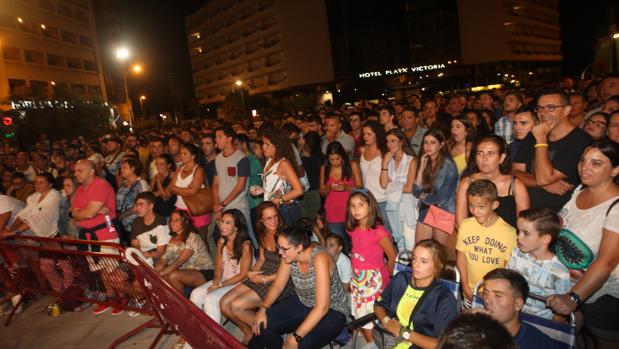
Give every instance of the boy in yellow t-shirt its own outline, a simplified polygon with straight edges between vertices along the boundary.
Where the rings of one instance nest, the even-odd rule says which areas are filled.
[[[456,264],[461,276],[462,291],[465,297],[465,306],[473,299],[473,291],[476,285],[483,280],[483,276],[490,271],[499,268],[503,268],[509,260],[513,249],[517,243],[516,229],[508,224],[494,212],[499,207],[497,188],[493,182],[486,180],[475,180],[467,190],[468,208],[473,217],[463,220],[459,227],[456,248],[457,252]]]

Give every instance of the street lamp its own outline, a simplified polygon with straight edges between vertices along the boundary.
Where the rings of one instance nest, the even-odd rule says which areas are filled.
[[[246,109],[245,105],[244,96],[244,90],[241,88],[240,91],[242,106],[243,116],[245,116]],[[240,80],[236,80],[235,83],[236,86],[240,88],[242,85],[244,83]]]
[[[141,95],[139,99],[140,103],[140,109],[142,116],[143,120],[144,119],[146,118],[146,114],[144,108],[144,101],[148,98],[144,95]]]
[[[123,47],[116,49],[116,58],[120,60],[121,61],[123,61],[129,58],[130,54],[128,49],[124,47]]]
[[[126,70],[123,76],[123,86],[125,94],[125,100],[128,106],[129,110],[129,119],[131,127],[133,126],[133,110],[131,105],[131,101],[128,94],[127,76],[129,72],[133,71],[136,75],[142,72],[143,70],[142,66],[138,64],[135,64]]]

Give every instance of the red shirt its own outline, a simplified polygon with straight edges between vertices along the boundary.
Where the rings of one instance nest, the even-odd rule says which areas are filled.
[[[110,217],[115,219],[116,215],[116,195],[111,185],[102,178],[95,176],[92,181],[87,187],[83,184],[78,187],[75,194],[72,199],[72,207],[75,209],[84,209],[91,201],[103,202],[105,207],[108,208]],[[105,217],[101,214],[97,214],[94,218],[81,220],[78,223],[80,228],[91,228],[105,223]],[[107,240],[119,238],[116,231],[111,232],[105,227],[95,232],[99,240]]]

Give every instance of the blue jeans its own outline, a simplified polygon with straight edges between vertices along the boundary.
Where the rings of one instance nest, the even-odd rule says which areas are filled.
[[[302,217],[299,205],[295,202],[287,204],[283,204],[279,206],[279,213],[282,220],[285,226],[290,226],[294,224],[298,220]]]
[[[381,213],[382,218],[385,229],[392,235],[392,232],[391,227],[389,223],[388,217],[386,209],[387,203],[385,200],[384,202],[380,202],[378,203],[379,209]]]
[[[250,342],[248,348],[256,348],[281,349],[283,344],[282,335],[294,332],[297,328],[305,319],[312,309],[302,304],[297,295],[291,295],[273,306],[267,310],[267,327],[262,331],[261,335]],[[313,329],[305,335],[298,347],[300,349],[312,349],[321,348],[327,345],[340,334],[346,323],[346,316],[340,312],[330,309],[327,313]]]

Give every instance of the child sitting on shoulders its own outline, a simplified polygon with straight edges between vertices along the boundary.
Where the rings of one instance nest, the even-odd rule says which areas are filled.
[[[555,294],[564,294],[569,292],[571,285],[569,270],[559,260],[549,247],[557,238],[562,226],[560,218],[551,210],[547,208],[531,209],[520,212],[517,222],[518,229],[517,248],[513,249],[507,268],[520,272],[525,278],[529,285],[530,293],[545,297]],[[528,297],[522,311],[531,314],[553,320],[553,313],[544,303]],[[554,320],[563,319],[558,316]]]

